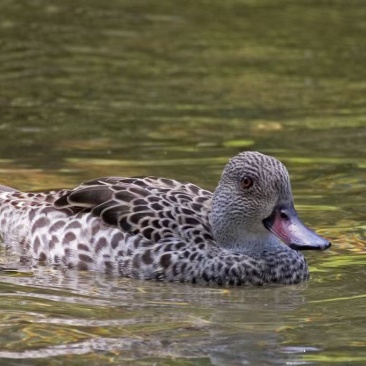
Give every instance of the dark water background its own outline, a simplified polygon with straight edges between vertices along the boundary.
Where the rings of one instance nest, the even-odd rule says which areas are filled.
[[[366,364],[365,244],[366,240],[366,3],[362,1],[296,1],[234,0],[142,1],[110,0],[105,2],[89,0],[51,2],[44,0],[21,1],[1,0],[0,5],[0,182],[26,190],[74,186],[85,179],[108,175],[158,175],[191,181],[213,190],[228,158],[245,149],[256,150],[275,156],[284,162],[290,171],[296,206],[303,221],[333,241],[332,249],[324,253],[306,253],[312,273],[311,282],[295,286],[258,288],[203,288],[197,286],[135,281],[88,273],[63,272],[44,267],[32,269],[19,267],[16,260],[2,251],[0,281],[0,365],[291,365]]]

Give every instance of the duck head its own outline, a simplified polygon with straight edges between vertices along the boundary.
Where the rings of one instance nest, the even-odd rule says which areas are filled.
[[[224,169],[220,182],[213,195],[212,210],[210,219],[214,236],[220,246],[241,251],[251,250],[281,244],[287,244],[291,249],[298,250],[310,249],[319,250],[324,250],[330,247],[330,242],[310,229],[301,222],[294,207],[288,172],[284,165],[275,158],[256,152],[243,152],[231,159]]]

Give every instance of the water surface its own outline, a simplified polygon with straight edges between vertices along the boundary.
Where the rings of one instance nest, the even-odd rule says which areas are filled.
[[[305,253],[313,276],[307,284],[254,288],[204,287],[113,278],[101,274],[23,267],[8,253],[1,251],[0,293],[0,363],[4,365],[121,365],[247,365],[366,364],[365,280],[366,102],[366,5],[361,1],[250,1],[133,1],[113,0],[103,3],[93,0],[65,1],[54,4],[44,0],[20,1],[2,0],[0,6],[0,177],[1,183],[28,190],[75,186],[83,180],[106,175],[158,175],[191,181],[213,190],[228,158],[245,149],[257,150],[275,156],[285,163],[290,172],[297,211],[307,224],[332,240],[332,249],[323,253]]]

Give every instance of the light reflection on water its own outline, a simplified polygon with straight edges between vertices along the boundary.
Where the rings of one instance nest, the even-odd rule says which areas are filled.
[[[3,299],[11,299],[12,304],[1,317],[9,326],[18,324],[18,332],[8,337],[7,348],[0,353],[0,358],[40,358],[59,355],[66,355],[71,352],[75,355],[95,352],[99,349],[116,354],[117,359],[154,357],[181,358],[207,358],[213,360],[240,362],[255,360],[256,356],[247,352],[248,347],[254,347],[259,343],[262,347],[269,346],[274,354],[280,353],[276,347],[283,337],[281,328],[287,328],[286,319],[293,323],[292,314],[306,304],[307,284],[283,287],[251,288],[246,289],[209,287],[205,288],[189,285],[160,283],[113,278],[100,275],[70,271],[64,272],[40,267],[30,275],[3,277],[2,289]],[[47,341],[46,345],[40,346],[42,335]],[[19,332],[26,336],[19,339]],[[33,350],[31,345],[38,347]]]
[[[275,156],[285,163],[290,172],[296,206],[302,220],[332,241],[333,247],[324,253],[306,253],[312,275],[310,282],[296,286],[253,288],[222,288],[134,281],[89,273],[66,272],[43,267],[33,269],[19,266],[18,260],[1,251],[0,301],[0,363],[6,365],[110,364],[167,365],[365,364],[365,245],[366,137],[365,8],[360,2],[277,2],[228,0],[224,2],[187,1],[184,5],[162,0],[158,2],[85,1],[50,4],[42,0],[26,3],[3,1],[0,6],[0,84],[0,183],[27,190],[70,187],[90,178],[109,175],[156,175],[191,181],[212,190],[216,185],[226,160],[244,149],[258,150]]]

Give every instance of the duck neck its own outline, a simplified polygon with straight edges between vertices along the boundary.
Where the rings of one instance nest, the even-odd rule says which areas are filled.
[[[216,224],[213,230],[215,240],[219,246],[228,250],[243,253],[257,252],[258,253],[265,251],[275,252],[276,251],[291,250],[274,235],[263,227],[263,230],[259,229],[254,232],[252,231],[235,229],[231,227],[225,227]]]

